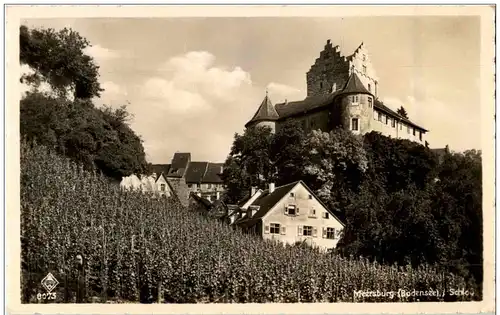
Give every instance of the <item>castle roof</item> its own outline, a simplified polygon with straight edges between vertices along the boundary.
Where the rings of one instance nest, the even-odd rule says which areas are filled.
[[[356,73],[354,71],[348,79],[343,89],[342,90],[342,94],[351,93],[360,93],[369,94],[373,94],[367,90]]]
[[[260,106],[257,111],[253,117],[246,125],[246,126],[251,123],[253,122],[271,120],[277,120],[279,117],[278,113],[276,112],[275,108],[271,102],[271,101],[266,92],[266,95]]]
[[[278,103],[275,107],[278,114],[280,118],[284,118],[296,115],[297,114],[302,114],[320,108],[327,106],[333,103],[333,101],[337,95],[339,95],[341,91],[340,90],[333,93],[327,94],[322,94],[311,96],[306,97],[304,100],[284,103]]]

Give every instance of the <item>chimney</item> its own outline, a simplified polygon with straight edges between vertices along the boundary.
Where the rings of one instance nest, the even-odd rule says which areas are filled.
[[[250,196],[251,198],[254,194],[255,196],[256,191],[256,187],[252,186],[251,189]]]
[[[275,189],[275,184],[273,183],[269,183],[269,194],[273,193]]]

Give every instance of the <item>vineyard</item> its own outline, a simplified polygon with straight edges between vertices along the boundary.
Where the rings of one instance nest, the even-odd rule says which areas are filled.
[[[425,297],[395,297],[391,300],[387,297],[355,298],[353,292],[358,290],[385,291],[434,289],[444,292],[452,288],[458,289],[468,287],[464,280],[447,273],[442,273],[429,266],[414,269],[407,267],[384,266],[359,259],[346,259],[321,253],[313,249],[297,246],[287,246],[246,235],[189,209],[170,199],[155,199],[140,193],[121,192],[117,186],[109,183],[106,178],[87,171],[41,146],[22,142],[21,147],[21,235],[22,257],[21,294],[23,303],[75,302],[73,257],[80,253],[84,258],[84,275],[85,302],[198,303],[333,302],[380,301],[425,301]],[[60,283],[55,290],[56,300],[39,301],[36,294],[46,292],[39,283],[50,271]],[[453,299],[446,296],[427,298],[432,301]]]

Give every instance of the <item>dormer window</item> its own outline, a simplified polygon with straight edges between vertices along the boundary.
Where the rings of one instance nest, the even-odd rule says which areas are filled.
[[[367,70],[366,66],[363,65],[363,73],[366,74]]]
[[[371,93],[371,84],[368,84],[368,89]]]

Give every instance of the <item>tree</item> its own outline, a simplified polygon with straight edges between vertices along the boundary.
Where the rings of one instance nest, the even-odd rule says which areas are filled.
[[[352,134],[350,131],[339,128],[329,133],[318,131],[311,132],[305,142],[305,151],[307,154],[305,165],[306,183],[315,191],[319,198],[329,206],[331,210],[343,212],[343,206],[349,202],[349,198],[358,188],[368,165],[367,155],[362,143],[362,137]]]
[[[48,83],[57,95],[65,97],[68,90],[72,92],[75,98],[82,98],[86,99],[94,97],[99,97],[102,90],[98,81],[99,74],[98,71],[99,67],[95,63],[92,57],[85,54],[84,50],[91,45],[86,39],[80,36],[78,32],[65,28],[57,32],[53,29],[29,29],[24,25],[20,27],[20,63],[28,65],[35,73],[22,76],[21,81],[37,87],[42,81]]]
[[[304,144],[306,136],[300,124],[294,119],[283,124],[272,138],[270,155],[277,172],[276,177],[277,185],[283,185],[298,180],[303,179],[304,175],[305,159],[306,154]]]
[[[401,116],[406,119],[408,119],[408,115],[404,107],[402,105],[397,111],[397,113]]]
[[[28,140],[35,140],[40,144],[55,148],[58,152],[65,155],[82,164],[87,168],[97,168],[109,177],[119,180],[123,176],[127,176],[133,173],[142,172],[146,169],[147,165],[142,141],[127,124],[129,116],[125,106],[113,111],[109,106],[102,109],[95,108],[90,100],[77,99],[72,102],[62,98],[53,97],[37,93],[29,93],[20,101],[20,134]]]
[[[269,181],[274,179],[275,171],[271,158],[270,151],[272,136],[271,128],[266,127],[247,128],[243,135],[235,134],[234,141],[229,155],[225,163],[224,172],[222,176],[225,184],[229,189],[227,199],[231,201],[237,200],[238,196],[245,195],[247,188],[254,186],[264,188]]]

